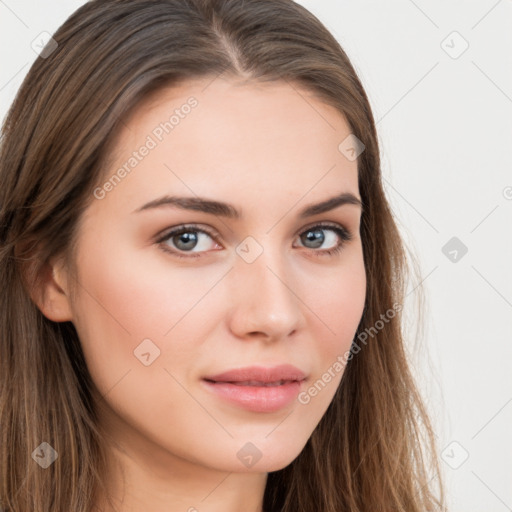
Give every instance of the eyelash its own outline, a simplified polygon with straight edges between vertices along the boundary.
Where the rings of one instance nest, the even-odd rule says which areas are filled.
[[[200,228],[192,224],[187,224],[174,229],[166,233],[155,241],[165,252],[169,253],[178,258],[188,259],[201,257],[204,252],[183,254],[183,252],[171,249],[164,243],[173,237],[184,233],[193,232],[203,233],[207,235],[217,243],[216,234],[204,228]],[[328,256],[334,256],[340,253],[344,247],[346,243],[353,239],[353,235],[346,229],[338,225],[334,225],[329,223],[319,223],[307,228],[298,234],[300,235],[310,231],[315,231],[319,229],[326,230],[330,230],[336,233],[342,241],[333,248],[321,250],[309,249],[321,257]]]

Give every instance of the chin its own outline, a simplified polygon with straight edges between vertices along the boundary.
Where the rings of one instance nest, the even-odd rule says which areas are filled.
[[[292,446],[284,446],[279,443],[269,443],[266,447],[262,447],[258,451],[251,443],[247,443],[237,454],[242,463],[242,469],[239,467],[238,471],[249,472],[271,472],[280,470],[288,466],[299,456],[303,449],[304,445]],[[250,457],[247,463],[247,467],[243,469],[244,463],[244,454],[254,454],[254,460],[256,460],[252,466],[250,463]],[[255,459],[259,456],[258,460]]]

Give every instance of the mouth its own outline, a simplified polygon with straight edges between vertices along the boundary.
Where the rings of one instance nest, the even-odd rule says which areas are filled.
[[[302,382],[297,380],[280,380],[271,382],[257,381],[251,380],[253,381],[219,381],[208,379],[204,379],[204,380],[213,384],[230,384],[238,386],[264,387],[273,387],[280,386],[284,384],[295,382]]]
[[[302,383],[306,380],[307,374],[291,364],[282,364],[271,367],[257,365],[233,369],[214,375],[209,375],[201,378],[206,390],[224,403],[253,412],[266,413],[275,412],[288,407],[295,401],[301,389]]]

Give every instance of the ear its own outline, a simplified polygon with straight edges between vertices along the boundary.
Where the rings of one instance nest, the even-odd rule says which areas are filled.
[[[72,321],[72,312],[68,284],[68,277],[63,264],[63,259],[54,258],[43,265],[36,280],[37,284],[35,284],[31,292],[31,297],[44,316],[55,322]]]

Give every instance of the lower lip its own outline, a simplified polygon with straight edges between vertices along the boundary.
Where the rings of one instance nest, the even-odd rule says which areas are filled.
[[[203,380],[206,386],[212,391],[226,400],[239,406],[244,409],[254,412],[275,412],[285,407],[294,401],[299,393],[301,385],[300,381],[287,382],[281,385],[275,386],[246,386],[229,383],[220,383]]]

